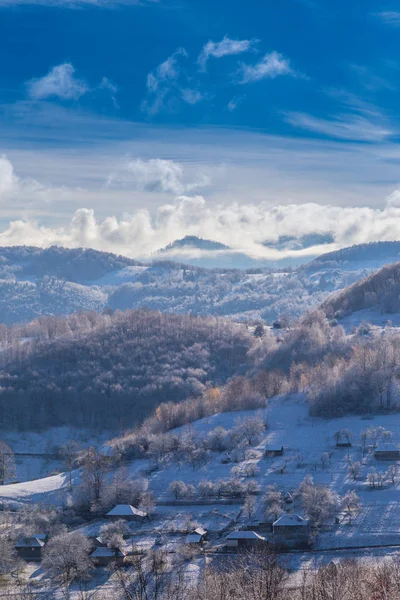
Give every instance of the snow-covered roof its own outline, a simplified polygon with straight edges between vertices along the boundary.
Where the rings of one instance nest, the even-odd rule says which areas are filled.
[[[375,452],[398,452],[399,450],[398,446],[394,443],[390,442],[385,442],[383,443],[382,443],[376,447]]]
[[[186,538],[186,543],[200,543],[202,539],[202,537],[200,534],[194,533],[190,533],[192,534],[188,534]]]
[[[121,557],[125,556],[124,552],[117,548],[102,547],[98,547],[92,552],[91,556],[92,558],[109,557]]]
[[[134,516],[145,517],[148,515],[143,511],[139,510],[132,506],[127,504],[118,504],[111,510],[107,514],[107,516],[119,516],[123,517]]]
[[[278,519],[273,523],[273,526],[306,526],[308,525],[308,521],[296,514],[284,514]]]
[[[265,540],[265,538],[261,536],[257,533],[253,531],[234,531],[229,534],[226,538],[228,540],[250,539],[254,539]]]
[[[192,533],[193,533],[203,536],[207,534],[207,530],[202,527],[199,527],[192,531]]]
[[[39,548],[44,546],[45,544],[45,537],[47,537],[42,535],[44,534],[38,534],[40,535],[21,538],[15,545],[16,548],[28,548],[37,547]]]

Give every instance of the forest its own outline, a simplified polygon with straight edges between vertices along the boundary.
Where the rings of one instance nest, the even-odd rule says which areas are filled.
[[[41,429],[56,425],[84,426],[91,428],[124,428],[143,419],[162,402],[178,402],[186,398],[200,396],[208,386],[222,384],[244,364],[251,344],[251,337],[245,326],[210,317],[204,318],[188,316],[167,315],[153,311],[138,310],[103,314],[83,313],[65,317],[45,317],[20,328],[0,328],[2,369],[0,375],[0,419],[10,429]]]

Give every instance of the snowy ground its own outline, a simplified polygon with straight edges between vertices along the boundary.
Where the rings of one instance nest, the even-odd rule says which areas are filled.
[[[353,488],[361,498],[361,509],[350,526],[341,514],[341,524],[328,523],[326,529],[319,535],[315,549],[319,550],[400,544],[400,469],[394,485],[387,482],[382,489],[371,489],[366,482],[366,476],[372,465],[379,471],[387,471],[389,463],[375,461],[372,449],[362,457],[360,431],[371,426],[381,426],[393,432],[393,441],[400,444],[400,415],[394,414],[378,416],[370,419],[355,416],[329,420],[314,419],[309,416],[306,402],[302,396],[286,398],[275,398],[266,410],[269,426],[264,438],[254,449],[252,461],[258,464],[260,473],[256,480],[262,492],[269,484],[276,483],[281,490],[294,491],[307,474],[311,474],[316,484],[326,485],[341,496]],[[154,520],[141,526],[135,526],[135,536],[144,537],[160,532],[184,532],[190,522],[203,525],[213,531],[223,531],[239,517],[239,524],[244,524],[246,518],[240,512],[240,505],[219,505],[216,501],[215,506],[159,506]],[[233,465],[221,463],[222,454],[215,453],[207,464],[195,470],[188,464],[177,465],[172,463],[149,475],[149,486],[159,501],[171,500],[168,491],[169,483],[176,478],[195,485],[202,479],[214,480],[229,477]],[[25,503],[40,502],[59,505],[65,504],[68,496],[68,477],[65,473],[24,483],[3,486],[0,490],[0,500]],[[228,429],[235,425],[235,420],[253,412],[220,414],[200,420],[190,425],[191,429],[204,436],[211,430],[220,425]],[[334,432],[345,428],[349,429],[353,437],[353,446],[349,450],[335,448]],[[148,460],[135,460],[127,467],[133,476],[144,475],[148,466]],[[285,446],[285,456],[272,459],[264,458],[264,450],[268,445]],[[346,474],[349,460],[362,462],[361,475],[354,481]],[[322,467],[321,458],[329,449],[332,453],[330,463]],[[74,485],[78,484],[80,475],[78,471],[74,475]],[[257,496],[258,507],[261,512],[261,496]],[[298,510],[293,504],[288,510]],[[283,475],[279,470],[285,464]]]

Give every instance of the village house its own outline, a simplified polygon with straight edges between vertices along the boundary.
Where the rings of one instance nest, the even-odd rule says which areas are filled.
[[[197,528],[187,535],[186,539],[186,543],[189,544],[203,544],[206,538],[207,534],[207,530],[201,527]]]
[[[274,447],[270,447],[266,448],[265,452],[265,456],[270,458],[273,457],[278,456],[282,456],[284,453],[284,447],[282,446],[278,446]]]
[[[257,533],[253,531],[234,531],[229,534],[226,538],[226,546],[229,548],[252,548],[259,547],[267,543],[266,538]]]
[[[125,551],[124,551],[119,548],[115,548],[103,547],[99,546],[91,553],[90,557],[92,558],[93,562],[96,567],[108,566],[110,564],[115,562],[117,564],[122,565],[124,561],[126,555]]]
[[[16,551],[19,557],[27,561],[41,561],[42,557],[42,550],[46,543],[47,539],[47,534],[35,534],[35,535],[19,539],[15,545]]]
[[[400,453],[399,449],[396,444],[388,442],[379,445],[374,451],[374,455],[377,460],[400,460]]]
[[[110,519],[123,519],[129,521],[143,521],[147,517],[147,513],[127,504],[121,504],[116,506],[106,514],[106,517]]]
[[[309,521],[296,514],[284,514],[273,523],[273,531],[275,543],[293,546],[299,545],[303,545],[309,541],[310,529]]]

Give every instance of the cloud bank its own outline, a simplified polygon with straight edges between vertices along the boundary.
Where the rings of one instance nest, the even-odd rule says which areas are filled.
[[[61,226],[46,227],[36,220],[14,220],[0,234],[0,246],[24,244],[45,247],[55,244],[70,247],[88,247],[138,258],[147,256],[175,240],[189,234],[221,242],[254,258],[275,260],[289,256],[303,256],[315,254],[315,247],[302,251],[286,251],[282,252],[265,247],[262,243],[277,241],[279,236],[299,236],[307,234],[332,232],[335,240],[334,245],[318,249],[321,252],[358,243],[385,240],[400,240],[400,191],[396,191],[387,200],[383,208],[377,209],[363,207],[343,208],[335,206],[324,206],[314,203],[271,206],[265,203],[255,204],[211,204],[201,196],[179,196],[171,203],[160,205],[153,216],[146,208],[118,217],[112,216],[97,220],[93,209],[83,208],[76,211],[69,222]],[[1,190],[8,189],[11,174],[2,169]]]

